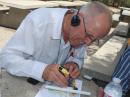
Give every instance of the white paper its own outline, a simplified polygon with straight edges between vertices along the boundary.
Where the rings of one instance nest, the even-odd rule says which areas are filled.
[[[79,94],[75,94],[61,91],[53,90],[49,89],[45,89],[44,86],[44,84],[36,95],[35,97],[80,97],[80,95]],[[78,90],[81,90],[82,86],[82,81],[80,80],[76,80],[76,87],[78,87]],[[71,87],[66,87],[69,88]]]

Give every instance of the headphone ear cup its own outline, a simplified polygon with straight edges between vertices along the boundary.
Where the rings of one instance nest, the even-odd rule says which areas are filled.
[[[78,15],[74,15],[71,20],[71,25],[74,26],[79,26],[80,24],[80,19]]]

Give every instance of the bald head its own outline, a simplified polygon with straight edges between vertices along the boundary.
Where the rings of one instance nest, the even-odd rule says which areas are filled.
[[[100,38],[104,37],[109,31],[111,27],[112,23],[112,19],[111,12],[106,5],[103,4],[99,2],[95,1],[87,3],[87,5],[82,6],[80,9],[79,13],[83,15],[85,23],[86,28],[88,31],[89,32],[90,32],[96,36],[94,37]]]

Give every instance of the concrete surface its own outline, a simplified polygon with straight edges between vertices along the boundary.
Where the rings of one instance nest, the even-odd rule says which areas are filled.
[[[0,7],[0,14],[3,14],[9,11],[10,8],[9,7],[1,6]]]
[[[26,80],[26,78],[19,77],[13,76],[7,73],[6,72],[3,68],[2,71],[2,77],[1,86],[2,84],[1,91],[2,89],[1,93],[1,97],[35,97],[36,94],[42,85],[42,83],[36,84],[38,85],[33,85],[29,84]],[[90,97],[97,97],[98,90],[98,86],[92,81],[89,81],[83,80],[83,84],[84,82],[82,89],[82,90],[91,92],[91,96],[89,96]],[[88,97],[88,96],[83,96],[83,95],[80,97]],[[43,97],[45,97],[44,94]]]
[[[127,36],[129,25],[128,23],[124,22],[119,22],[119,23],[115,29],[114,33],[117,35],[123,36]]]
[[[85,58],[86,60],[87,56],[91,56],[95,53],[96,53],[99,48],[107,41],[110,40],[108,39],[112,37],[114,33],[113,32],[115,28],[111,28],[108,34],[103,38],[99,40],[99,42],[96,41],[94,42],[89,46],[88,46],[87,50],[87,54]]]
[[[12,36],[14,34],[15,30],[13,29],[2,27],[0,25],[0,48],[4,47],[4,46]]]
[[[78,7],[88,3],[89,2],[81,1],[76,1],[72,2],[66,1],[45,1],[47,2],[59,4],[60,7]]]
[[[126,7],[118,7],[121,9],[125,10],[129,10],[130,12],[130,8]]]
[[[115,14],[121,13],[120,12],[121,10],[117,8],[113,7],[109,7],[110,10]]]
[[[101,47],[100,47],[96,53],[86,59],[85,59],[84,63],[85,63],[83,67],[84,74],[87,74],[95,78],[105,81],[110,81],[111,77],[111,76],[119,58],[122,52],[123,51],[126,44],[127,43],[125,38],[124,38],[117,36],[112,36],[112,38],[111,38]]]
[[[123,10],[122,15],[130,16],[130,11],[128,10]]]
[[[122,13],[121,18],[122,22],[125,22],[130,23],[130,10],[123,10]]]
[[[58,6],[58,4],[49,2],[40,1],[26,0],[0,0],[0,4],[5,6],[14,7],[12,8],[26,9],[31,9],[43,7],[53,7]]]
[[[89,2],[84,1],[76,0],[72,2],[75,3],[80,4],[80,6],[88,3]]]
[[[121,14],[113,14],[112,16],[112,20],[115,21],[119,21],[120,15]]]
[[[0,0],[0,4],[3,4],[5,6],[10,6],[10,10],[6,13],[0,14],[0,25],[3,26],[12,28],[17,29],[20,24],[25,17],[30,11],[34,10],[34,8],[45,7],[60,7],[58,6],[63,7],[78,7],[87,3],[88,2],[79,1],[81,2],[77,1],[73,2],[65,1],[50,1],[44,2],[46,1],[39,1],[23,0],[18,1],[14,0]]]
[[[30,11],[31,10],[27,10],[14,8],[11,7],[8,13],[6,14],[0,14],[0,25],[3,26],[11,28],[17,29],[20,24],[25,17]]]
[[[9,7],[1,6],[0,7],[0,11],[6,11],[10,9]]]
[[[59,7],[57,6],[66,7],[71,7],[80,6],[85,4],[88,2],[82,1],[76,1],[72,2],[66,1],[40,1],[26,0],[17,0],[19,1],[13,0],[0,0],[0,4],[2,4],[2,5],[16,8],[23,9],[32,9],[42,7]]]
[[[40,87],[40,85],[38,85],[34,86],[28,83],[27,83],[25,78],[23,78],[12,76],[5,72],[7,71],[3,70],[2,71],[2,86],[1,93],[1,97],[35,97],[36,93],[37,93]]]

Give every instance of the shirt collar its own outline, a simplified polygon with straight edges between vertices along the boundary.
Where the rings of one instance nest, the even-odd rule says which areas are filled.
[[[55,28],[53,33],[52,34],[52,39],[61,39],[62,28],[62,24],[63,22],[64,16],[69,9],[63,9],[65,10],[61,10],[59,14],[60,15],[56,17],[57,19],[56,24],[54,24]]]

